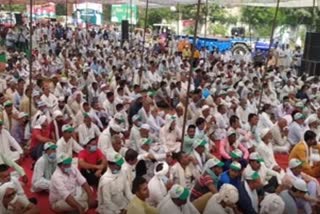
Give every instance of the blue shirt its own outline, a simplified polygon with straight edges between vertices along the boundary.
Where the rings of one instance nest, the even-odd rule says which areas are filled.
[[[230,184],[234,186],[238,189],[240,187],[241,183],[241,177],[239,176],[238,178],[234,179],[231,178],[229,174],[229,171],[226,171],[222,173],[220,177],[218,185],[218,189],[220,189],[223,184]]]

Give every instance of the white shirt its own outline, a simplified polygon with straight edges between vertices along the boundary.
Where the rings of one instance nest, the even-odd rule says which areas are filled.
[[[86,127],[88,126],[84,123],[82,123],[78,128],[79,142],[82,146],[83,145],[85,144],[87,140],[100,136],[101,133],[98,127],[93,123],[91,123],[91,127]]]
[[[102,176],[99,183],[98,192],[98,206],[97,211],[100,213],[106,213],[115,214],[119,214],[121,209],[125,209],[133,197],[131,190],[125,176],[122,171],[117,174],[113,174],[109,168],[106,173]]]
[[[70,157],[72,157],[73,156],[73,152],[79,153],[79,152],[84,149],[71,137],[68,141],[67,143],[64,138],[65,137],[61,137],[57,142],[57,156],[58,158],[61,154],[65,154]]]

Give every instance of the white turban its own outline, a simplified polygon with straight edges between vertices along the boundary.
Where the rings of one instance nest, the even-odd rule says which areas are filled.
[[[285,204],[281,198],[281,197],[276,194],[268,194],[263,200],[260,205],[261,205],[260,214],[270,214],[268,213],[277,214],[281,214],[283,213],[285,208]]]
[[[55,110],[53,113],[53,119],[55,120],[57,117],[62,116],[63,116],[63,113],[59,110]]]
[[[160,162],[155,166],[154,170],[154,174],[157,176],[164,176],[168,174],[169,170],[169,165],[165,162]],[[159,165],[162,164],[162,170],[158,171],[156,171],[157,166]]]
[[[239,198],[239,193],[237,189],[237,188],[230,184],[224,184],[220,189],[217,198],[217,202],[220,203],[223,201],[225,202],[234,204],[238,202]]]

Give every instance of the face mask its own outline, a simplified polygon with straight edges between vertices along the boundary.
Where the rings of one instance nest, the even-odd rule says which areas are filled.
[[[112,170],[112,174],[119,174],[120,172],[120,170]]]
[[[56,159],[56,153],[52,153],[49,155],[48,156],[49,161],[54,162]]]
[[[69,168],[64,168],[64,172],[67,174],[70,174],[72,170],[71,167],[67,167]]]
[[[167,176],[161,176],[160,178],[166,186],[167,182],[168,184],[169,178],[168,180]]]
[[[90,146],[89,150],[90,152],[94,152],[97,151],[97,146],[95,145],[91,146]]]

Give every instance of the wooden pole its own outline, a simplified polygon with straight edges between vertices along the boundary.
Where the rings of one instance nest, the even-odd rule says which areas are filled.
[[[270,37],[269,49],[268,50],[266,59],[265,63],[265,67],[267,66],[268,60],[273,43],[274,32],[276,27],[276,22],[279,10],[280,0],[277,0],[276,10],[274,16],[273,22],[272,25],[272,29]],[[258,108],[258,112],[261,112],[262,94],[263,95],[264,88],[261,84],[261,87],[259,101]],[[267,70],[265,70],[262,77],[261,82],[262,83],[263,83],[267,73]]]
[[[208,0],[206,0],[206,5],[205,20],[205,29],[204,36],[206,40],[207,37],[207,25],[208,11]],[[205,39],[205,43],[206,45],[206,41]]]
[[[313,0],[313,5],[312,20],[312,31],[315,32],[316,32],[316,24],[317,26],[316,19],[316,15],[317,11],[316,4],[316,0]]]
[[[65,25],[66,30],[67,28],[68,14],[68,0],[65,1],[66,5],[66,14]]]
[[[145,48],[146,33],[147,27],[148,14],[149,6],[149,0],[146,0],[146,4],[145,17],[144,29],[143,36],[143,41],[141,55],[141,66],[143,63],[143,56]]]
[[[196,42],[198,26],[199,18],[200,14],[200,10],[201,0],[198,0],[197,7],[197,11],[196,15],[194,32],[193,39],[193,43],[191,53],[191,58],[190,62],[191,64],[189,72],[188,81],[187,93],[184,108],[184,114],[181,140],[182,140],[181,146],[181,150],[182,150],[184,141],[184,137],[186,128],[187,116],[189,100],[190,89],[191,87],[191,83],[193,71],[194,57],[194,53],[196,49]]]
[[[32,80],[32,68],[33,64],[32,57],[32,50],[33,42],[32,38],[33,32],[33,24],[32,26],[33,20],[33,12],[32,14],[33,7],[32,0],[30,0],[30,4],[29,6],[30,10],[29,17],[30,17],[29,22],[30,33],[29,50],[29,86],[31,91],[30,94],[31,94],[29,98],[29,115],[30,119],[32,115],[32,93],[33,89]],[[31,127],[31,120],[30,121],[30,129]]]

